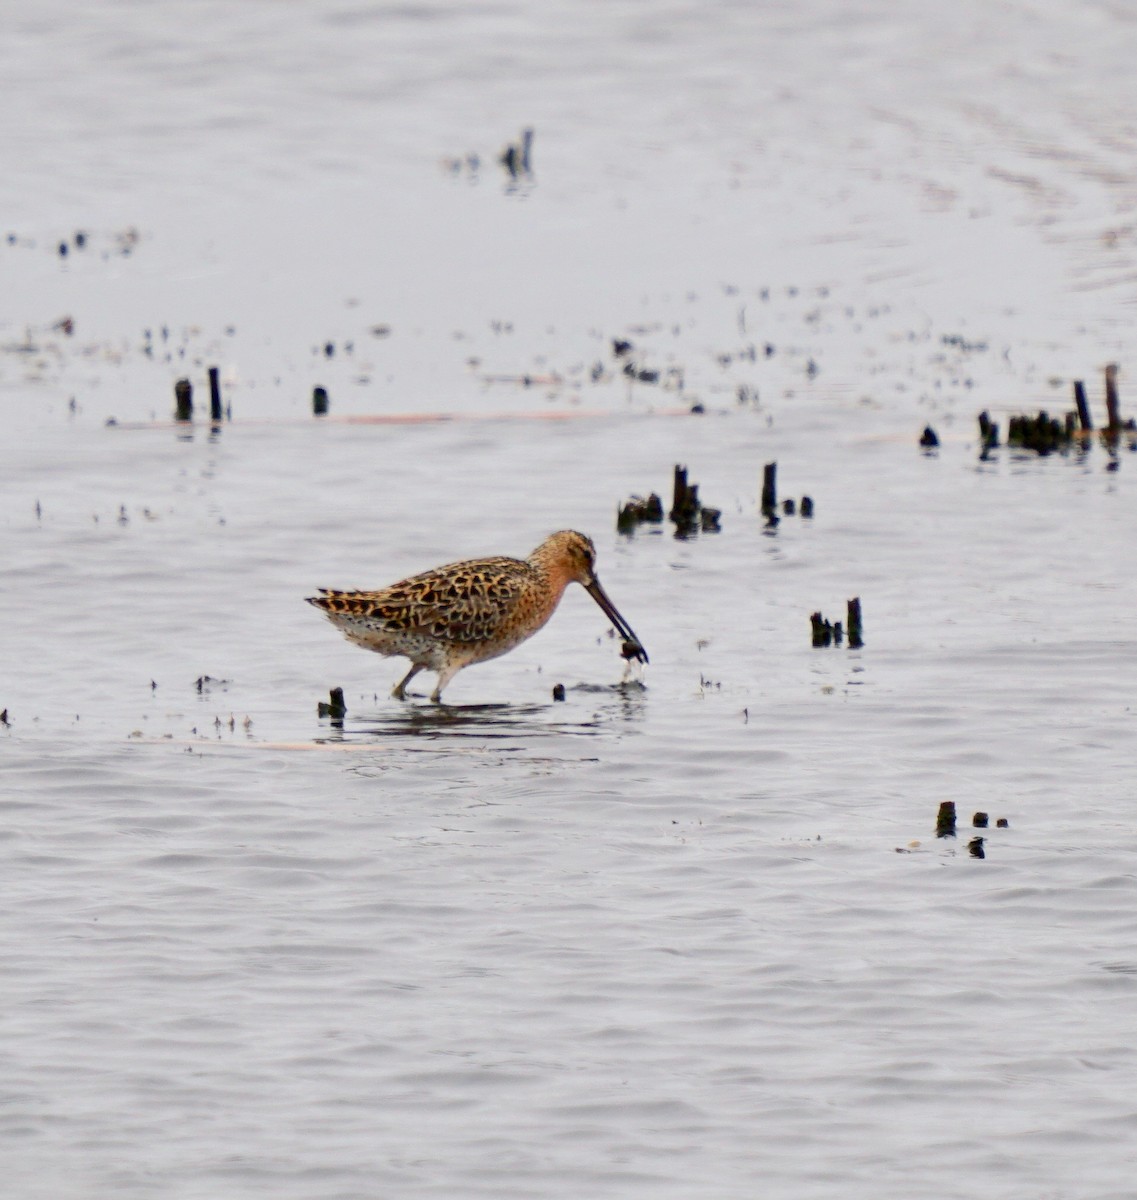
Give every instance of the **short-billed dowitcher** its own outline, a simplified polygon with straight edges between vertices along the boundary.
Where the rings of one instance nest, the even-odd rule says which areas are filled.
[[[423,669],[439,673],[431,700],[439,703],[443,689],[461,668],[503,655],[536,633],[553,615],[569,582],[579,582],[598,604],[624,640],[622,656],[647,662],[649,658],[632,630],[602,588],[595,574],[595,547],[586,535],[567,529],[548,536],[525,560],[501,556],[461,561],[421,573],[377,591],[344,591],[321,589],[321,595],[308,598],[353,642],[385,656],[406,656],[412,667],[391,692],[396,699],[405,699],[408,682]]]

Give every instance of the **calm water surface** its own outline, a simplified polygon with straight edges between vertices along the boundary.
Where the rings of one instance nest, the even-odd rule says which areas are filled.
[[[1085,378],[1101,422],[1101,366],[1126,360],[1133,314],[1135,150],[1127,14],[1106,5],[1025,4],[903,15],[886,6],[579,4],[486,6],[52,5],[14,15],[2,54],[10,122],[0,336],[1,707],[0,1149],[11,1197],[671,1197],[1128,1198],[1137,1121],[1137,841],[1132,822],[1135,684],[1132,452],[978,458],[975,414],[1069,408],[1072,378]],[[404,664],[362,654],[302,602],[315,586],[379,586],[436,563],[480,553],[522,553],[562,526],[592,533],[605,586],[648,647],[652,664],[629,678],[598,609],[574,588],[549,628],[509,656],[458,675],[442,708],[387,699]],[[666,491],[678,461],[724,517],[719,536],[615,535],[615,505],[632,492]],[[173,428],[173,380],[191,376],[200,406],[216,363],[233,421]],[[757,510],[763,464],[775,460],[782,496],[812,496],[817,515],[768,528]],[[841,619],[853,595],[865,606],[865,648],[810,647],[809,614]],[[527,124],[536,128],[534,177],[509,182],[495,156]],[[628,382],[610,347],[619,336],[661,383]],[[338,684],[348,700],[342,727],[316,716],[316,703]],[[970,816],[1006,817],[972,858]],[[960,836],[935,838],[937,808],[956,802]],[[329,388],[332,420],[309,418],[313,385]],[[930,421],[943,444],[925,457],[915,442]]]

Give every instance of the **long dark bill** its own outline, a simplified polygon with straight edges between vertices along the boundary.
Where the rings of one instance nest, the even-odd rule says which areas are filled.
[[[623,653],[625,658],[635,658],[645,663],[649,662],[647,654],[634,632],[616,608],[594,576],[590,583],[584,585],[585,589],[603,611],[623,638],[625,643]]]

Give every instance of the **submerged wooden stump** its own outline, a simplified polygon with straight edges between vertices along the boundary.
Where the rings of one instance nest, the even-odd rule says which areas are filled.
[[[764,465],[761,498],[761,512],[768,517],[776,514],[777,502],[776,476],[777,468],[777,462],[772,462]]]
[[[697,501],[697,486],[693,488],[688,482],[688,469],[684,466],[676,464],[673,473],[673,498],[669,516],[672,521],[679,522],[689,515]]]
[[[1010,417],[1008,423],[1007,444],[1033,451],[1044,456],[1069,446],[1073,432],[1070,424],[1051,416],[1047,410],[1040,410],[1035,416],[1019,415]]]
[[[833,640],[833,628],[832,623],[825,619],[819,610],[810,616],[812,643],[814,648],[830,646]]]
[[[936,820],[936,837],[956,837],[956,807],[953,801],[945,801],[940,804]]]
[[[1112,435],[1121,429],[1121,424],[1117,383],[1118,365],[1111,362],[1105,369],[1105,383],[1107,416],[1108,422],[1107,428]]]
[[[855,597],[847,601],[847,623],[850,648],[859,648],[863,646],[863,633],[860,597]]]
[[[328,702],[319,701],[317,707],[318,717],[328,717],[338,720],[345,716],[347,711],[342,687],[331,688]]]
[[[697,531],[700,521],[700,503],[698,497],[698,485],[689,483],[687,467],[677,464],[674,469],[673,486],[673,503],[668,518],[676,524],[676,536],[685,537]]]
[[[818,610],[810,615],[812,644],[815,647],[823,647],[831,645],[841,645],[845,637],[846,629],[840,621],[835,622],[826,618]],[[858,627],[855,641],[853,623],[853,610],[850,606],[848,632],[850,648],[857,648],[862,644]]]
[[[527,128],[522,131],[520,143],[509,143],[499,157],[499,162],[504,166],[512,181],[532,175],[532,145],[534,134],[532,128]]]
[[[617,531],[623,533],[633,533],[640,523],[662,523],[664,516],[662,501],[659,495],[653,492],[645,499],[639,496],[632,496],[627,503],[618,509],[617,522]]]
[[[193,411],[193,403],[192,399],[193,389],[189,378],[183,378],[176,381],[175,386],[175,420],[185,422],[192,421]]]
[[[701,505],[698,494],[698,485],[689,482],[687,468],[680,463],[674,466],[672,503],[667,517],[676,524],[676,536],[680,538],[689,537],[699,532],[710,533],[721,531],[721,509]],[[663,502],[658,494],[653,492],[645,499],[635,495],[617,510],[617,532],[632,534],[640,523],[661,523],[664,518]]]
[[[211,401],[211,420],[215,423],[221,422],[223,415],[220,390],[219,367],[211,366],[208,371]]]
[[[1045,456],[1057,451],[1066,452],[1071,446],[1088,447],[1090,443],[1088,436],[1094,429],[1084,383],[1076,379],[1073,383],[1075,408],[1057,417],[1043,409],[1034,414],[1018,414],[1008,418],[1007,444]],[[1133,421],[1125,422],[1121,419],[1118,383],[1119,364],[1111,363],[1104,368],[1107,421],[1101,432],[1101,440],[1111,451],[1116,448],[1123,430],[1137,428]],[[986,457],[986,451],[997,444],[997,428],[984,411],[979,417],[980,431],[984,446],[982,457]]]
[[[1078,380],[1073,383],[1075,401],[1080,427],[1083,432],[1090,432],[1094,429],[1088,406],[1084,385],[1082,381]]]

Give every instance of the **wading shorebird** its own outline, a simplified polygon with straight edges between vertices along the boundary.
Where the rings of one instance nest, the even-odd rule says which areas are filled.
[[[392,690],[392,697],[405,700],[407,684],[422,670],[436,671],[439,678],[430,699],[438,704],[443,690],[461,668],[503,655],[534,635],[553,615],[569,583],[580,583],[599,605],[623,639],[622,657],[647,662],[649,657],[632,630],[603,590],[595,574],[595,549],[591,539],[577,531],[565,530],[550,535],[525,560],[501,556],[456,562],[421,573],[377,591],[342,591],[325,589],[307,601],[321,609],[349,640],[385,656],[403,656],[411,659],[411,668]]]

